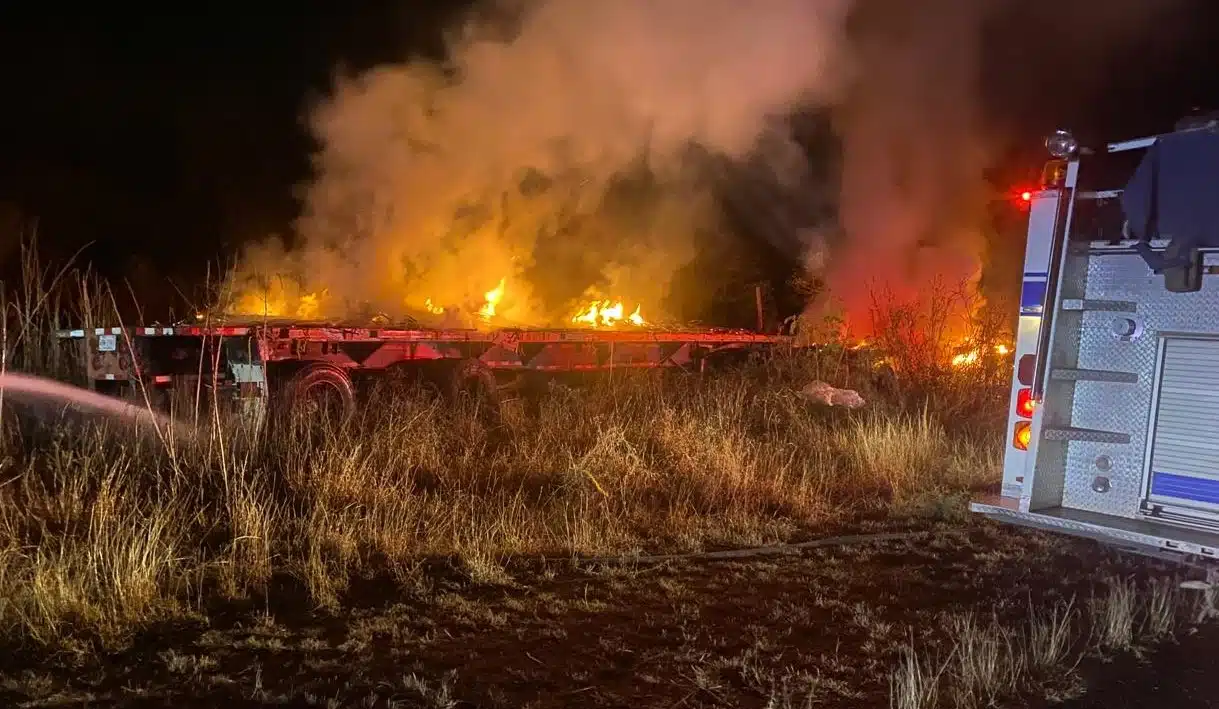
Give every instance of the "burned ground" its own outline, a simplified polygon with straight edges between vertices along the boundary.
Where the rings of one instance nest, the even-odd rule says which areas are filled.
[[[1082,608],[1107,577],[1167,574],[1158,564],[1121,557],[1094,544],[1002,528],[985,522],[913,520],[863,523],[866,533],[905,533],[907,538],[740,559],[608,564],[520,559],[508,565],[504,584],[477,584],[441,568],[418,568],[410,594],[391,590],[398,584],[370,579],[354,585],[339,611],[321,611],[290,586],[280,586],[245,607],[211,608],[206,622],[184,620],[138,633],[118,651],[78,658],[9,652],[3,683],[5,704],[31,706],[90,706],[567,707],[730,706],[734,707],[885,706],[892,692],[890,677],[904,645],[948,654],[960,640],[954,619],[974,614],[1018,626],[1034,610],[1074,600]],[[1138,696],[1137,656],[1119,652],[1111,664],[1070,662],[1024,686],[1010,702],[1081,696],[1091,677],[1105,678],[1115,666],[1130,674],[1122,696]],[[1180,653],[1205,635],[1159,649],[1167,658]]]

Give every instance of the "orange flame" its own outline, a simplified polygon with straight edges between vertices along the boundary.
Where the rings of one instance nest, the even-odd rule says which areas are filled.
[[[965,353],[961,353],[953,356],[951,362],[954,367],[963,367],[975,364],[980,360],[980,352],[976,349]]]
[[[317,319],[331,306],[328,291],[322,290],[296,295],[283,288],[267,288],[260,291],[248,291],[238,296],[225,311],[231,315],[272,318]],[[642,315],[642,305],[637,305],[629,312],[623,299],[596,299],[585,302],[569,319],[572,324],[592,328],[645,327],[649,324]],[[516,306],[507,299],[508,277],[502,277],[493,289],[483,292],[482,304],[477,307],[477,322],[493,323],[504,318]],[[453,312],[453,307],[441,305],[429,296],[421,301],[409,298],[404,301],[410,307],[410,303],[432,315],[443,316]],[[459,309],[468,313],[474,310],[473,304]]]
[[[485,301],[483,305],[479,310],[479,316],[483,321],[488,321],[495,316],[498,304],[502,301],[506,288],[506,278],[501,278],[499,284],[494,288],[484,294]]]
[[[959,353],[953,356],[951,360],[952,367],[966,367],[978,364],[981,360],[982,354],[982,350],[977,347],[966,352]],[[1011,346],[1001,343],[993,346],[993,351],[1000,356],[1006,356],[1012,352]]]
[[[297,317],[306,318],[313,318],[318,315],[320,307],[319,298],[319,294],[315,293],[310,293],[301,297],[299,300],[296,313]]]
[[[637,306],[630,314],[625,315],[625,307],[623,301],[597,300],[583,306],[571,319],[572,323],[596,327],[611,327],[625,322],[637,326],[643,326],[647,324],[641,314],[641,306]]]
[[[229,314],[270,318],[292,317],[304,319],[317,318],[320,312],[321,302],[326,295],[325,291],[304,294],[297,298],[295,308],[290,308],[286,295],[281,292],[247,293],[237,298],[228,310]]]
[[[506,290],[506,277],[500,279],[499,283],[492,289],[483,294],[484,301],[477,311],[478,318],[484,322],[490,322],[498,313],[498,307],[503,300]],[[448,308],[436,304],[431,297],[424,299],[424,307],[427,312],[433,315],[444,315],[449,312]]]

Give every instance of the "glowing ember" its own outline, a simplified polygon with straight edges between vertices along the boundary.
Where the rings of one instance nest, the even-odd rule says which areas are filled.
[[[629,315],[625,313],[625,306],[622,301],[598,300],[590,303],[585,306],[571,318],[572,323],[594,327],[612,327],[624,322],[637,326],[643,326],[647,324],[641,315],[641,306],[637,306]]]
[[[951,360],[952,367],[965,367],[975,365],[981,363],[983,349],[975,348],[969,351],[960,353],[953,356]],[[993,346],[993,351],[1000,356],[1008,355],[1012,350],[1010,346],[1005,344],[997,344]]]
[[[954,367],[962,367],[976,364],[980,358],[980,354],[978,350],[973,350],[966,353],[957,354],[952,358],[951,362]]]
[[[425,307],[429,313],[436,315],[443,315],[445,312],[445,308],[438,306],[434,305],[433,301],[429,298],[425,300]]]
[[[484,304],[479,310],[479,317],[485,321],[489,321],[496,313],[496,307],[501,301],[504,295],[506,286],[506,279],[502,278],[497,286],[484,294],[485,300]]]

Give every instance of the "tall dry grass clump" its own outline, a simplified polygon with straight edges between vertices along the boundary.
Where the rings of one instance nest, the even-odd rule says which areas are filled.
[[[877,387],[876,368],[836,345],[814,352],[781,354],[708,377],[618,373],[573,387],[552,385],[528,407],[509,407],[493,422],[468,403],[444,401],[424,393],[376,386],[357,416],[341,423],[254,429],[236,419],[206,418],[192,431],[135,432],[118,424],[44,418],[34,427],[5,411],[0,457],[0,622],[12,636],[56,646],[89,638],[113,644],[148,621],[198,612],[213,598],[262,594],[277,575],[297,580],[321,605],[337,605],[354,579],[383,573],[409,587],[421,559],[452,558],[476,579],[502,579],[506,560],[522,555],[621,554],[646,549],[688,550],[713,545],[751,545],[784,539],[823,522],[868,511],[902,508],[915,500],[992,483],[1003,438],[982,415],[961,417],[962,406],[980,413],[1002,408],[1002,400],[965,369],[896,393]],[[860,413],[826,410],[799,397],[800,388],[816,379],[860,389],[873,405]],[[44,339],[63,320],[44,299],[20,297],[19,316],[9,320]],[[39,369],[31,350],[18,349],[28,370]],[[951,416],[937,405],[950,400]]]
[[[1079,690],[1076,668],[1085,657],[1148,648],[1170,637],[1172,632],[1189,617],[1190,606],[1171,578],[1158,578],[1140,586],[1128,578],[1108,578],[1086,606],[1078,607],[1073,600],[1062,601],[1052,607],[1030,611],[1026,623],[1013,625],[994,618],[984,621],[972,613],[954,617],[946,624],[947,642],[934,649],[907,647],[902,650],[897,668],[890,676],[890,705],[903,709],[932,709],[949,705],[960,709],[1012,705],[1017,697],[1041,690],[1066,696]]]
[[[59,268],[45,262],[38,256],[36,231],[31,227],[22,233],[16,282],[0,281],[0,371],[35,372],[65,380],[79,379],[80,366],[52,335],[58,329],[68,327],[71,321],[74,327],[93,327],[110,309],[104,285],[89,269],[73,268],[71,262]]]

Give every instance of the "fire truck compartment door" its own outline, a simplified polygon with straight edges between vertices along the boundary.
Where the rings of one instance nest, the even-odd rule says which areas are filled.
[[[1219,518],[1219,339],[1164,337],[1160,350],[1159,379],[1153,411],[1148,477],[1148,498],[1151,503],[1187,508],[1206,517]]]

